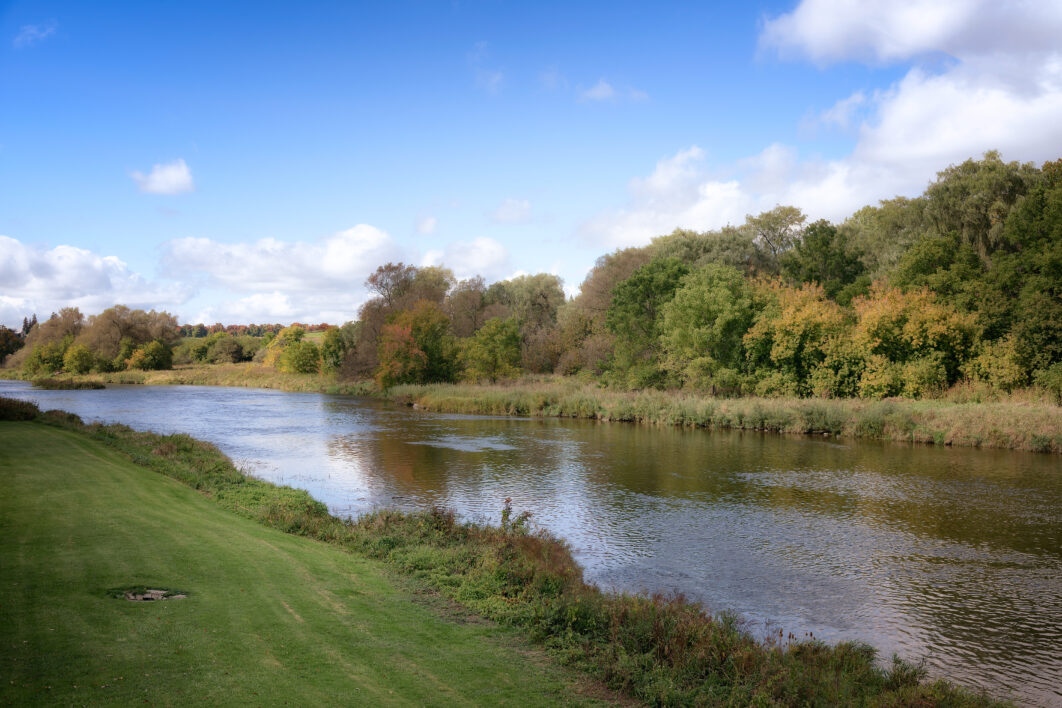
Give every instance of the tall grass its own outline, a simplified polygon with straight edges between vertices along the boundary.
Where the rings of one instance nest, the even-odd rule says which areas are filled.
[[[529,530],[523,515],[513,518],[507,504],[499,526],[459,522],[451,511],[437,509],[414,514],[383,510],[352,520],[333,517],[304,491],[270,484],[241,474],[216,447],[183,435],[160,436],[119,425],[84,424],[72,414],[52,410],[39,415],[41,422],[80,431],[122,452],[139,464],[179,480],[231,510],[287,532],[333,543],[381,560],[486,617],[522,628],[560,659],[582,669],[635,698],[657,705],[940,705],[963,706],[999,705],[984,695],[959,688],[944,681],[927,681],[923,670],[898,660],[885,668],[876,665],[872,647],[849,642],[830,646],[817,641],[758,640],[742,630],[734,615],[712,613],[680,597],[647,597],[605,593],[586,583],[566,544],[544,532]]]
[[[57,386],[74,388],[87,381],[112,384],[174,385],[193,385],[267,388],[291,392],[301,392],[356,395],[367,395],[377,390],[371,382],[341,382],[332,373],[312,374],[284,373],[272,367],[256,363],[232,363],[228,364],[199,364],[178,366],[170,370],[148,371],[123,371],[81,375],[59,374],[49,379]],[[6,369],[0,372],[3,377],[19,380],[25,378],[18,370]]]
[[[1036,397],[980,401],[886,399],[882,401],[859,399],[719,398],[684,392],[647,390],[630,392],[612,390],[570,379],[545,380],[496,385],[441,384],[417,386],[397,386],[385,392],[385,397],[433,411],[503,415],[567,417],[719,429],[755,430],[799,434],[822,434],[910,442],[1062,453],[1062,408]]]

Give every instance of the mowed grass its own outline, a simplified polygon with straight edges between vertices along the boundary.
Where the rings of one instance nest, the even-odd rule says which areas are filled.
[[[285,534],[233,514],[176,481],[144,469],[85,435],[35,422],[0,422],[0,705],[46,704],[453,705],[545,705],[579,702],[571,677],[525,647],[512,631],[487,623],[448,619],[393,583],[376,563],[320,542]],[[111,597],[107,591],[132,585],[187,591],[187,599],[137,603]]]

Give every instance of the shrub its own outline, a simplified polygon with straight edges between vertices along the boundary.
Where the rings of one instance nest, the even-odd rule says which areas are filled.
[[[151,370],[172,369],[172,350],[165,344],[159,340],[155,340],[137,348],[127,360],[128,369]]]
[[[85,374],[92,370],[96,362],[96,356],[85,346],[81,344],[73,344],[65,353],[63,359],[63,369],[69,373],[78,374]]]
[[[39,415],[40,410],[34,403],[5,397],[0,397],[0,420],[7,421],[18,421],[33,420]]]

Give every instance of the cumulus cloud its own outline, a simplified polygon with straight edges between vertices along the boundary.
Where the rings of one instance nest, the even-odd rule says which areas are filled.
[[[259,293],[224,301],[199,311],[190,321],[206,323],[220,322],[227,323],[275,323],[288,324],[292,322],[341,324],[356,319],[357,308],[365,298],[346,298],[336,299],[333,295],[325,294],[293,297],[291,294],[277,291]]]
[[[194,191],[195,187],[193,178],[190,169],[183,159],[178,159],[170,163],[154,165],[150,173],[146,175],[138,171],[130,173],[131,178],[136,182],[140,191],[144,193],[166,195],[174,195]]]
[[[1039,162],[1058,158],[1062,129],[1062,51],[1054,39],[1062,33],[1062,6],[1056,3],[905,0],[875,3],[853,0],[803,0],[793,12],[765,22],[760,44],[788,56],[803,56],[820,63],[845,60],[876,62],[918,60],[923,56],[944,54],[952,58],[935,71],[916,63],[894,84],[878,91],[868,88],[840,98],[817,116],[816,123],[853,131],[855,143],[849,154],[829,161],[802,155],[798,147],[775,144],[750,157],[727,165],[707,165],[703,151],[691,146],[661,160],[647,177],[632,179],[626,204],[598,215],[582,227],[593,241],[615,247],[640,244],[675,228],[714,229],[779,204],[794,204],[814,218],[843,219],[862,206],[895,196],[920,194],[940,169],[997,148],[1006,159]]]
[[[434,233],[437,226],[437,219],[433,216],[427,216],[418,220],[416,226],[417,232],[423,235],[429,235]]]
[[[998,53],[1013,54],[1056,50],[1062,28],[1062,4],[1032,0],[803,0],[794,11],[766,20],[760,38],[761,47],[776,50],[786,57],[805,57],[822,64],[849,59],[881,63],[899,61],[939,52],[958,57]]]
[[[40,25],[23,25],[13,40],[13,46],[16,48],[23,48],[31,46],[51,36],[55,33],[57,27],[55,21]]]
[[[8,326],[20,324],[22,318],[34,313],[47,317],[49,313],[68,306],[79,307],[84,314],[94,314],[118,303],[137,308],[170,309],[188,300],[192,294],[191,288],[179,283],[165,284],[150,281],[129,269],[126,263],[113,256],[103,256],[87,250],[66,245],[44,248],[26,244],[10,237],[0,236],[0,280],[3,284],[3,294],[0,298],[0,322]]]
[[[423,266],[434,266],[443,265],[452,269],[457,277],[461,279],[479,275],[489,280],[500,278],[510,267],[508,251],[499,241],[486,237],[480,237],[470,241],[459,241],[450,243],[443,250],[431,250],[426,253],[422,262]]]
[[[205,286],[226,290],[228,298],[200,313],[200,321],[247,322],[327,321],[335,323],[352,320],[367,295],[362,283],[382,263],[402,260],[402,251],[388,233],[369,225],[361,224],[315,242],[290,242],[266,237],[252,242],[225,243],[205,238],[181,238],[166,243],[162,259],[164,272],[180,279],[201,281]]]
[[[496,223],[507,224],[519,224],[528,223],[531,219],[531,203],[527,200],[523,200],[511,198],[506,198],[491,214],[491,220]]]
[[[278,291],[294,294],[321,292],[345,293],[359,290],[364,279],[380,264],[398,258],[401,252],[388,233],[369,225],[361,224],[314,243],[281,241],[270,237],[251,242],[224,243],[205,238],[190,237],[173,240],[166,244],[162,262],[167,273],[181,277],[202,277],[237,292],[256,293]]]

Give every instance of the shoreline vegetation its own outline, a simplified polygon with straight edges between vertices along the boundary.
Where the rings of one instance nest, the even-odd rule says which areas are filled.
[[[461,522],[451,512],[437,508],[415,514],[381,510],[353,520],[336,518],[305,491],[274,485],[242,474],[216,447],[181,434],[161,436],[118,425],[83,424],[77,416],[59,411],[40,412],[34,404],[0,397],[0,420],[32,421],[30,425],[50,426],[84,439],[83,453],[95,458],[97,442],[118,452],[138,465],[181,482],[227,510],[275,529],[331,544],[378,562],[487,619],[513,628],[544,648],[553,660],[579,670],[634,699],[657,705],[912,705],[969,706],[1003,705],[984,694],[964,689],[943,680],[928,680],[922,668],[896,659],[886,666],[877,665],[872,647],[845,641],[832,646],[813,639],[778,636],[760,640],[743,631],[737,618],[725,612],[716,615],[680,597],[646,597],[606,593],[586,583],[566,544],[530,526],[527,513],[514,514],[506,499],[499,527]],[[198,682],[215,681],[215,677],[199,677]]]
[[[286,391],[371,396],[436,412],[533,417],[560,417],[720,430],[742,430],[804,435],[828,435],[849,438],[939,445],[1005,449],[1062,454],[1062,408],[1041,397],[1011,395],[981,400],[976,391],[953,390],[949,399],[853,399],[717,397],[682,391],[619,391],[570,377],[533,377],[494,384],[447,384],[399,385],[382,390],[372,381],[341,382],[334,375],[285,373],[258,363],[181,366],[160,371],[126,371],[76,376],[60,375],[48,379],[48,388],[95,388],[95,384],[200,385],[268,388]],[[41,383],[12,370],[2,370],[0,377]]]

